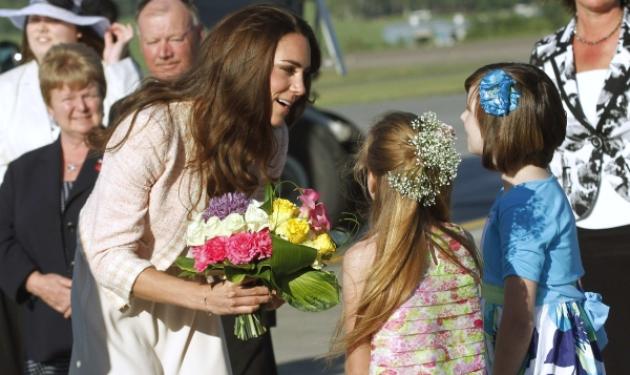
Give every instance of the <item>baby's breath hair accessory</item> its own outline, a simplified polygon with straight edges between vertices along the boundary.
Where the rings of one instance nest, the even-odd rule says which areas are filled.
[[[410,124],[415,133],[407,142],[414,147],[416,157],[414,169],[389,171],[387,178],[389,185],[403,196],[417,201],[425,207],[434,206],[436,198],[444,186],[449,185],[456,177],[458,166],[461,160],[455,148],[453,132],[451,127],[438,120],[436,114],[432,112],[426,112],[414,119]]]
[[[480,102],[484,111],[488,114],[499,117],[505,116],[518,108],[519,100],[521,95],[520,91],[516,88],[514,79],[502,69],[495,69],[486,73],[481,80],[479,87]]]

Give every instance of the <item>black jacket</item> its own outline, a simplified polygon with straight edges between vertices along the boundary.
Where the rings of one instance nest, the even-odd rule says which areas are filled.
[[[61,165],[62,151],[59,139],[53,143],[25,154],[10,164],[0,187],[0,286],[7,295],[23,305],[23,330],[26,358],[39,362],[69,356],[71,352],[72,341],[71,322],[40,300],[26,292],[24,285],[28,275],[35,270],[71,277],[76,241],[76,229],[79,212],[90,193],[96,180],[100,166],[100,158],[88,156],[73,186],[65,211],[61,214]]]

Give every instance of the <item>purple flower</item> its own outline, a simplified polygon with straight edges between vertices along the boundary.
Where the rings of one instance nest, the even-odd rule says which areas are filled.
[[[239,192],[227,193],[220,196],[212,198],[209,203],[209,205],[202,215],[204,220],[207,221],[209,217],[215,216],[222,220],[230,214],[233,213],[238,213],[242,214],[246,212],[247,208],[251,201],[246,194]]]

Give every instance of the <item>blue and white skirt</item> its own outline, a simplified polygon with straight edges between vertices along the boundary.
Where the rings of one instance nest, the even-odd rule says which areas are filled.
[[[570,301],[561,303],[536,306],[535,313],[534,330],[527,354],[519,374],[596,375],[605,374],[604,364],[600,352],[600,347],[605,346],[605,335],[602,327],[594,328],[590,316],[584,308],[585,303],[581,301]],[[501,305],[486,302],[484,304],[484,324],[486,347],[486,368],[491,375],[495,343],[503,309]]]

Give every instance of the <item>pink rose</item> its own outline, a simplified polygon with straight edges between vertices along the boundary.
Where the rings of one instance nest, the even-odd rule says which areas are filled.
[[[265,259],[271,257],[272,253],[272,242],[271,238],[269,234],[269,230],[270,229],[266,228],[258,232],[253,233],[253,240],[252,255],[257,259]]]
[[[310,223],[315,231],[320,231],[324,230],[329,231],[330,229],[330,222],[328,218],[327,211],[325,205],[319,202],[315,207],[310,213],[309,218]]]
[[[226,259],[226,253],[227,237],[219,236],[209,240],[202,246],[196,246],[192,248],[192,252],[195,262],[194,266],[197,271],[202,272],[210,265],[222,262]]]
[[[199,272],[203,272],[207,267],[210,263],[209,257],[205,250],[205,245],[200,246],[192,246],[191,251],[194,261],[194,268]]]
[[[253,252],[250,250],[254,247],[254,243],[252,234],[245,232],[240,232],[242,233],[237,233],[229,237],[227,247],[227,257],[230,262],[235,265],[243,264],[247,264],[253,260],[254,256]]]

